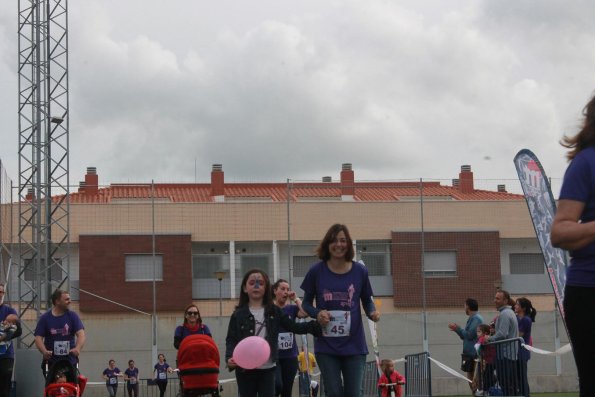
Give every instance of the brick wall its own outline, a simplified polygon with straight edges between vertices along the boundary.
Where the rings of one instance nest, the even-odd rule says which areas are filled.
[[[142,282],[125,282],[125,254],[152,254],[152,235],[79,235],[80,249],[80,288],[128,306],[147,312],[152,312],[152,281]],[[191,235],[156,235],[156,253],[163,256],[163,281],[156,281],[156,306],[158,311],[183,309],[192,299],[191,250]],[[128,310],[117,305],[101,300],[81,291],[80,296],[80,310],[84,312],[115,312]]]
[[[426,277],[426,307],[464,306],[465,299],[469,297],[477,299],[481,307],[493,307],[494,285],[501,279],[500,258],[500,237],[498,232],[425,232],[425,251],[456,251],[457,271],[455,277]],[[394,303],[396,307],[422,307],[422,293],[423,289],[421,263],[421,234],[409,232],[392,232],[392,265],[394,296]]]

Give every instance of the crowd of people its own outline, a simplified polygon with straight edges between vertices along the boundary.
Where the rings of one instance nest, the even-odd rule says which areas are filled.
[[[239,302],[230,318],[226,340],[225,360],[228,368],[235,373],[239,391],[242,397],[290,396],[296,372],[306,377],[315,363],[320,369],[327,397],[361,396],[364,367],[368,352],[361,309],[369,320],[377,321],[381,318],[372,298],[373,294],[366,266],[354,260],[353,242],[346,225],[334,224],[327,232],[317,249],[319,261],[311,266],[301,285],[304,295],[303,303],[298,299],[286,280],[278,280],[272,286],[267,273],[254,268],[245,274],[241,283]],[[571,261],[566,277],[564,312],[579,376],[580,395],[585,396],[595,388],[595,378],[591,376],[595,352],[594,325],[584,313],[595,308],[595,209],[595,97],[585,106],[583,126],[577,135],[563,138],[562,144],[569,149],[567,157],[570,163],[564,178],[556,215],[551,230],[551,241],[553,245],[570,251]],[[498,383],[506,395],[516,393],[517,380],[522,379],[522,389],[528,397],[527,369],[530,353],[525,349],[496,349],[492,343],[521,337],[525,346],[532,345],[531,331],[536,312],[528,298],[522,297],[513,302],[508,291],[498,290],[493,300],[499,315],[490,323],[486,323],[479,313],[478,302],[471,297],[465,301],[465,312],[468,317],[464,327],[452,322],[447,326],[463,340],[461,367],[469,379],[472,395],[480,395]],[[52,365],[61,360],[76,366],[86,339],[83,323],[75,312],[68,310],[70,296],[66,291],[56,290],[51,297],[53,307],[40,318],[35,330],[35,345],[43,356],[42,371],[45,377]],[[4,285],[0,284],[0,397],[9,396],[14,362],[14,350],[11,341],[22,333],[16,310],[4,304]],[[233,351],[242,340],[252,336],[261,336],[269,344],[270,354],[267,360],[256,368],[243,368],[234,360]],[[102,373],[110,397],[116,394],[119,376],[125,380],[129,397],[138,395],[138,370],[131,359],[124,374],[117,367],[113,359]],[[177,350],[184,338],[193,334],[211,335],[209,328],[203,323],[198,306],[191,304],[184,310],[184,323],[174,331],[174,345]],[[398,397],[404,378],[396,372],[391,360],[382,361],[382,374],[377,385],[384,396],[393,389]],[[152,373],[163,397],[167,386],[167,374],[173,371],[161,353]],[[314,356],[301,354],[299,359],[295,334],[315,335]],[[515,368],[514,379],[499,368]],[[63,372],[55,373],[55,382],[64,382]],[[313,382],[310,389],[317,392],[317,384]],[[315,320],[295,321],[308,316]]]
[[[455,323],[451,323],[447,326],[463,340],[463,349],[461,365],[461,370],[467,374],[472,396],[484,396],[494,387],[500,387],[505,395],[521,395],[529,396],[530,392],[527,375],[527,363],[530,358],[530,351],[524,346],[532,346],[531,331],[537,312],[528,298],[524,297],[513,300],[508,291],[498,290],[494,297],[494,303],[498,314],[489,324],[484,322],[483,318],[479,313],[479,306],[477,300],[469,297],[465,303],[465,312],[468,317],[465,327],[461,327]],[[493,344],[498,341],[511,341],[505,344]],[[515,341],[518,337],[522,338],[522,345]]]

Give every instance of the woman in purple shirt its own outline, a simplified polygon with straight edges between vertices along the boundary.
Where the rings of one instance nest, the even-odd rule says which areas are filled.
[[[326,395],[330,397],[360,397],[363,392],[362,387],[365,362],[368,352],[360,306],[360,300],[367,316],[374,321],[379,321],[380,315],[376,309],[372,298],[373,294],[367,270],[363,264],[353,261],[354,255],[353,243],[346,225],[334,224],[327,232],[316,251],[321,261],[313,265],[306,274],[301,287],[305,292],[303,308],[311,317],[316,318],[323,328],[323,335],[315,340],[315,353],[325,387]],[[312,307],[315,298],[317,307]]]
[[[155,382],[159,389],[160,397],[164,397],[166,391],[168,380],[167,375],[173,372],[173,369],[167,363],[164,355],[159,353],[158,358],[158,363],[155,364],[154,369],[154,378]]]
[[[563,304],[566,323],[578,372],[580,397],[592,396],[595,389],[595,338],[595,322],[593,322],[591,313],[595,312],[595,221],[595,158],[595,97],[593,97],[585,107],[583,113],[585,117],[581,130],[574,136],[565,136],[561,142],[563,146],[569,149],[567,157],[571,162],[566,171],[559,198],[557,212],[552,224],[551,237],[552,245],[570,251],[571,262],[567,270]]]
[[[276,382],[275,389],[275,395],[283,397],[291,397],[294,380],[298,369],[298,363],[297,359],[298,353],[297,345],[295,335],[281,326],[279,331],[278,340],[278,359],[275,377]],[[304,318],[309,315],[300,309],[301,303],[295,292],[291,290],[288,281],[280,279],[274,283],[272,287],[274,298],[274,303],[293,320],[297,318]],[[296,304],[289,304],[292,299]]]
[[[124,378],[126,381],[127,391],[129,397],[138,397],[138,389],[139,369],[135,367],[135,362],[131,359],[128,363],[129,367],[125,370],[124,374]]]
[[[532,346],[532,339],[531,334],[532,324],[535,320],[537,312],[529,299],[523,297],[517,299],[514,307],[514,311],[517,317],[519,332],[519,337],[522,337],[525,345]],[[530,393],[527,375],[527,365],[530,358],[530,351],[524,348],[520,351],[522,378],[525,384],[525,396],[529,396]]]
[[[103,379],[106,381],[106,386],[108,393],[110,397],[115,397],[117,393],[118,381],[118,377],[122,377],[123,375],[120,370],[116,365],[115,360],[110,359],[108,363],[108,368],[105,369],[102,374]]]

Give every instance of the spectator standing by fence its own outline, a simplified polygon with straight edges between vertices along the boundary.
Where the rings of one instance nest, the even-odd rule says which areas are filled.
[[[505,395],[516,395],[516,390],[519,384],[518,353],[517,345],[513,345],[512,342],[509,344],[496,346],[496,369],[497,377]],[[512,308],[513,301],[512,301],[508,292],[504,290],[498,290],[495,295],[494,302],[499,314],[495,322],[495,332],[488,339],[489,342],[518,338],[518,325],[516,316]]]
[[[537,313],[530,300],[524,297],[517,299],[514,309],[517,316],[519,331],[519,336],[523,338],[524,344],[527,346],[532,346],[532,335],[531,337],[532,324],[535,320],[536,314]],[[526,397],[529,397],[530,391],[528,381],[528,361],[530,358],[530,351],[525,348],[522,348],[519,355],[521,376],[525,384],[524,388]]]
[[[468,297],[465,302],[465,312],[468,318],[464,329],[455,323],[451,323],[448,325],[449,329],[457,334],[463,342],[463,349],[461,361],[461,370],[465,372],[469,380],[472,381],[474,377],[475,367],[475,360],[477,356],[477,352],[475,348],[478,339],[477,332],[478,326],[483,323],[483,317],[478,313],[479,307],[477,300]],[[469,385],[471,389],[471,395],[474,395],[474,386],[471,381]]]
[[[595,159],[595,95],[583,109],[584,119],[580,132],[573,136],[565,136],[560,144],[569,149],[566,157],[571,162],[565,173],[558,203],[557,211],[551,228],[551,241],[554,246],[570,251],[570,265],[567,270],[563,304],[566,323],[578,372],[580,393],[581,397],[592,396],[595,389],[595,325],[591,313],[595,313],[595,221]]]

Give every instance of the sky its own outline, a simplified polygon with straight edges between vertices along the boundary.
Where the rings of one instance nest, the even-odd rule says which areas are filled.
[[[222,163],[227,182],[320,180],[323,175],[338,179],[342,163],[352,163],[356,180],[446,179],[457,178],[462,164],[471,165],[476,180],[486,180],[491,189],[501,180],[516,180],[513,156],[525,147],[537,154],[549,178],[561,178],[567,165],[560,137],[578,132],[583,108],[595,91],[595,9],[588,1],[468,0],[368,0],[246,0],[78,0],[69,2],[70,182],[75,185],[84,178],[86,167],[96,166],[100,184],[127,182],[209,182],[212,163]],[[12,179],[18,181],[18,50],[17,45],[18,1],[0,1],[0,158]]]

